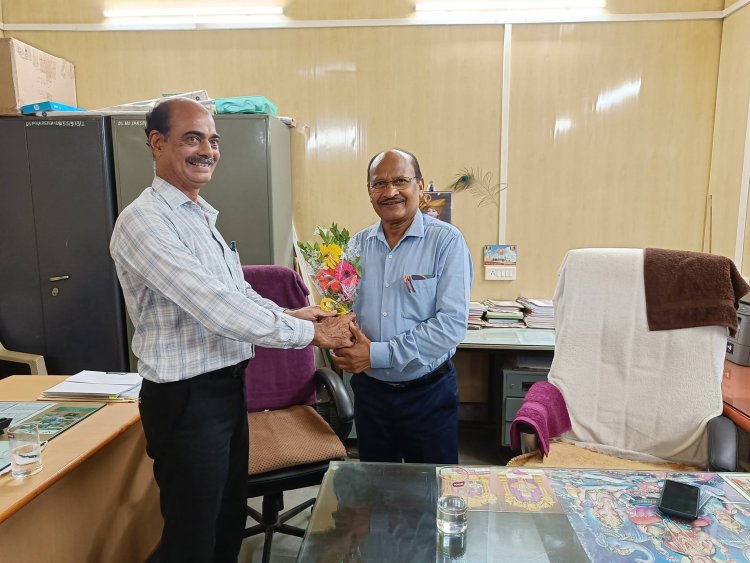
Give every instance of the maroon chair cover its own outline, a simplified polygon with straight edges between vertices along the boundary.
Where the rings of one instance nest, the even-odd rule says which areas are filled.
[[[309,346],[303,349],[272,349],[255,346],[255,356],[249,363],[245,372],[247,406],[248,412],[283,408],[293,405],[311,405],[315,403],[315,385],[314,381],[316,368],[313,348]],[[264,265],[262,266],[243,266],[244,278],[257,293],[284,308],[293,309],[308,306],[308,290],[301,278],[296,272],[286,266]]]

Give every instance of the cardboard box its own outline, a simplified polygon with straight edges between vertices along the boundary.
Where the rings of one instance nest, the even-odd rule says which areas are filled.
[[[66,60],[51,55],[12,38],[0,38],[0,115],[20,115],[20,108],[25,105],[46,101],[53,101],[72,106],[77,106],[75,83],[74,65]]]

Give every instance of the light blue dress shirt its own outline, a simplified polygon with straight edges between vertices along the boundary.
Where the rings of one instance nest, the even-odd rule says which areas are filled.
[[[388,382],[398,382],[412,380],[431,372],[451,357],[466,333],[473,268],[470,254],[461,232],[453,226],[418,212],[404,236],[393,249],[388,248],[381,221],[358,233],[352,241],[361,253],[362,278],[355,308],[358,323],[371,342],[369,376]],[[411,283],[414,292],[403,278],[408,275],[414,276]]]

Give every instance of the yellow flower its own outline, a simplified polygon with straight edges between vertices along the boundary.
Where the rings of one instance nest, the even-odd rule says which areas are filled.
[[[343,304],[336,301],[327,297],[323,298],[319,306],[324,311],[336,311],[341,316],[349,312],[348,308]]]
[[[339,261],[342,251],[341,247],[336,244],[323,244],[320,248],[321,258],[325,264],[329,268],[335,268]]]

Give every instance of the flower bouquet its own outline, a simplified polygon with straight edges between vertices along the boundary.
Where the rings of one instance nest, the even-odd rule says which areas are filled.
[[[328,311],[336,311],[341,315],[348,313],[351,309],[356,299],[358,286],[361,278],[361,268],[359,262],[359,253],[350,239],[350,235],[347,229],[339,230],[338,226],[334,223],[329,229],[317,227],[315,232],[322,240],[322,244],[298,243],[301,253],[311,270],[315,284],[322,297],[320,304],[321,309]]]

